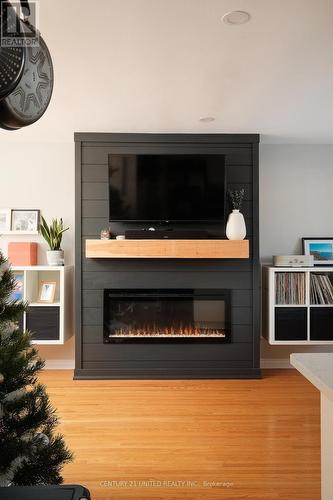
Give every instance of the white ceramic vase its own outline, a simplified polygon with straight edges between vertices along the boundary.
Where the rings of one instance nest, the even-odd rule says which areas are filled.
[[[243,240],[246,235],[246,227],[244,218],[242,213],[238,209],[234,209],[229,215],[226,227],[226,235],[229,240]]]
[[[46,252],[48,265],[53,266],[63,266],[64,264],[64,251],[62,250],[50,250]]]

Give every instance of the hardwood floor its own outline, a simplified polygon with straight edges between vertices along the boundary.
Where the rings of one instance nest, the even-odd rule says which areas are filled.
[[[61,418],[60,431],[64,433],[68,446],[75,452],[75,461],[64,468],[64,482],[82,484],[88,487],[94,499],[124,500],[129,499],[173,499],[320,500],[320,395],[310,384],[294,370],[266,371],[262,380],[162,381],[72,381],[72,371],[46,371],[41,374],[41,381],[47,385],[49,395]],[[136,486],[135,481],[143,483]]]

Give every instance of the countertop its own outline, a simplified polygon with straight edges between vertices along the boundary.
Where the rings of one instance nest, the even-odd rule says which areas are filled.
[[[318,389],[333,401],[333,353],[295,353],[290,355],[290,361],[293,366]]]

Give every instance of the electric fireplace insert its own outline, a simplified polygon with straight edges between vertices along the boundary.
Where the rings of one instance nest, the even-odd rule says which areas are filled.
[[[208,342],[231,343],[231,299],[229,290],[179,289],[175,290],[169,289],[148,290],[142,289],[105,289],[104,294],[104,343],[143,342]]]

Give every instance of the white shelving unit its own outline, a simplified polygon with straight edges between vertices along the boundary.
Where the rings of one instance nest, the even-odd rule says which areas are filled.
[[[311,283],[310,276],[312,273],[323,274],[328,274],[333,283],[333,267],[325,266],[315,266],[298,268],[290,267],[265,267],[263,271],[263,335],[271,345],[333,345],[333,304],[312,304],[310,298],[310,289]],[[300,304],[295,303],[283,304],[276,303],[276,275],[279,273],[303,273],[305,281],[305,298],[304,303]],[[295,337],[302,336],[302,340],[293,339],[293,330]],[[321,308],[326,312],[320,318]],[[299,312],[298,316],[300,321],[297,321],[297,311]],[[326,337],[323,339],[318,339],[318,337]],[[288,323],[288,314],[290,318]],[[316,313],[317,317],[313,317]]]
[[[8,235],[12,236],[15,235],[21,236],[26,235],[38,235],[39,233],[36,229],[36,231],[28,231],[13,230],[9,230],[7,231],[3,231],[2,230],[1,235]]]
[[[17,277],[22,277],[23,285],[23,299],[29,302],[27,311],[23,314],[22,323],[22,327],[33,332],[35,338],[32,342],[36,344],[57,345],[64,344],[65,340],[72,334],[72,313],[71,284],[72,266],[13,266],[12,270]],[[38,302],[39,291],[41,281],[48,281],[56,282],[56,288],[54,302],[50,303],[42,303]]]

